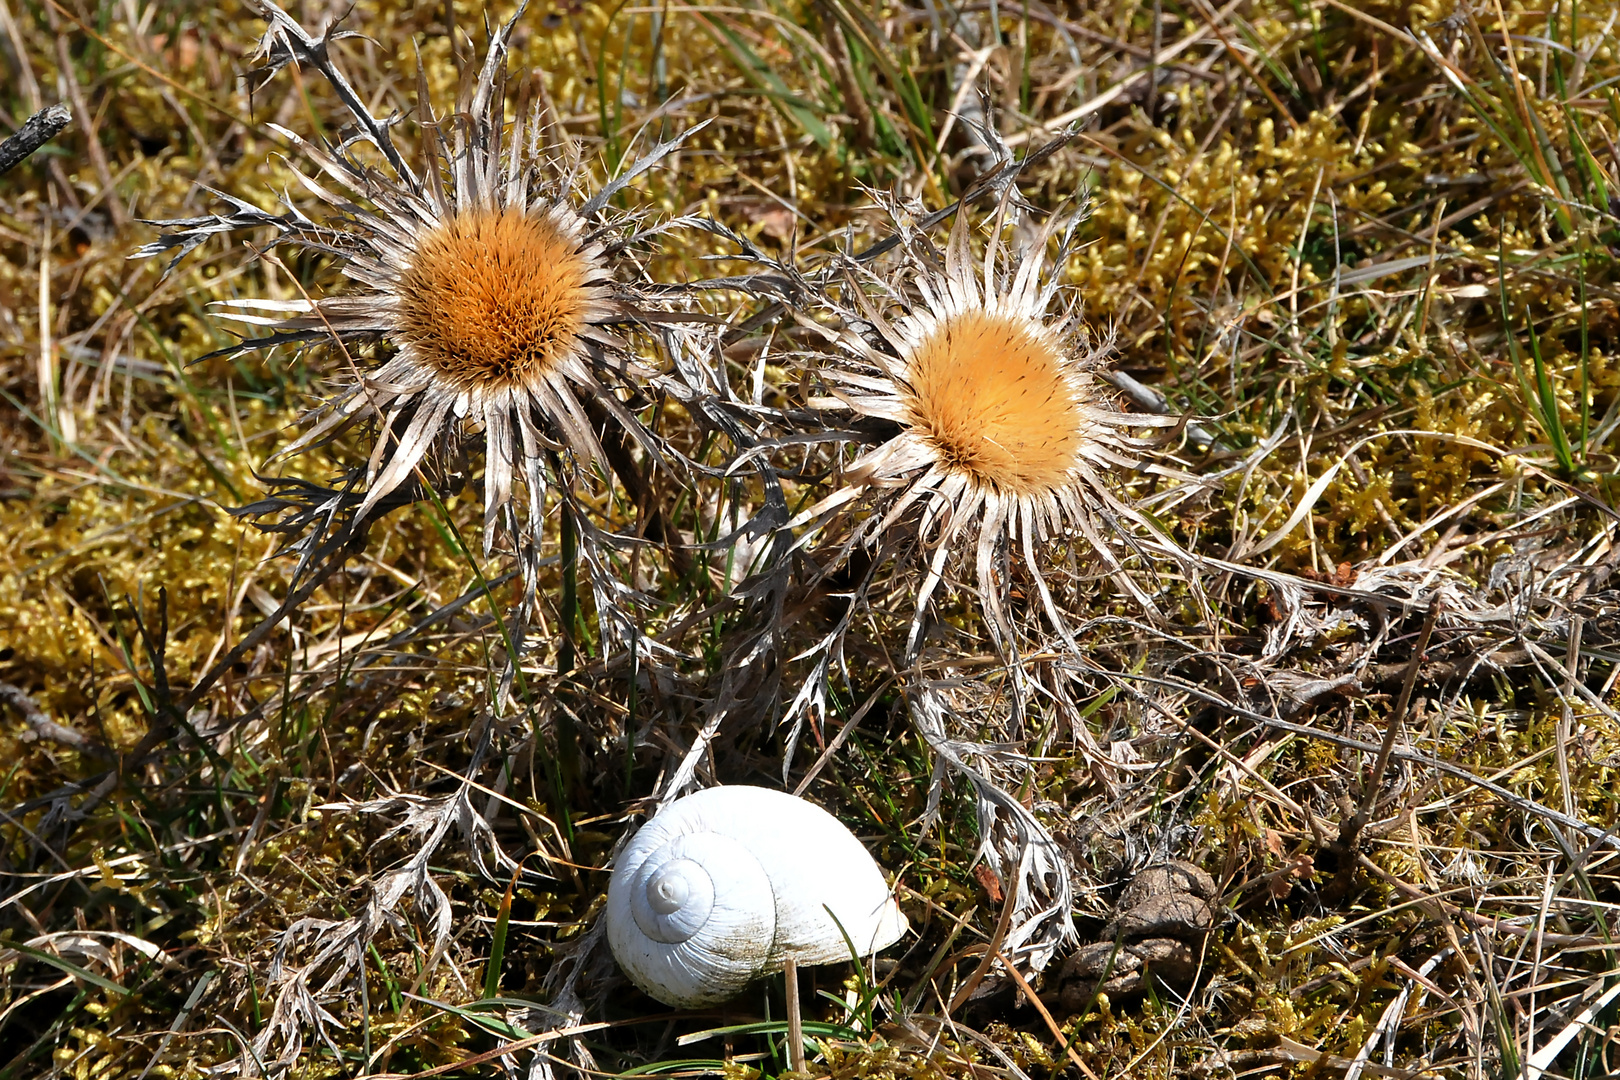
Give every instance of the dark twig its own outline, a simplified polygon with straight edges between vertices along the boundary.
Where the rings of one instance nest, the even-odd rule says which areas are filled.
[[[72,112],[67,106],[59,104],[47,107],[29,117],[15,133],[0,144],[0,174],[4,174],[20,163],[61,132],[72,120]]]
[[[1404,725],[1404,719],[1441,605],[1436,597],[1431,603],[1408,665],[1400,693],[1391,716],[1371,774],[1364,789],[1360,805],[1342,824],[1336,846],[1340,855],[1339,869],[1322,894],[1333,901],[1347,894],[1353,882],[1357,862],[1355,858],[1362,832],[1371,818],[1395,744]]]
[[[1394,711],[1391,716],[1374,769],[1355,817],[1357,831],[1369,820],[1377,799],[1378,792],[1393,749],[1403,725],[1424,655],[1427,650],[1441,605],[1437,596],[1431,604],[1418,638]]]
[[[43,712],[26,692],[12,684],[0,682],[0,700],[11,704],[22,716],[31,731],[23,736],[25,741],[44,739],[59,743],[80,752],[103,758],[112,758],[110,752],[77,731],[53,721]]]

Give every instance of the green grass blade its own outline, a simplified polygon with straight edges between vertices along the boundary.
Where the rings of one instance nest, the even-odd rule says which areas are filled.
[[[786,1019],[777,1021],[762,1021],[717,1027],[683,1035],[677,1041],[677,1046],[686,1046],[716,1037],[732,1035],[784,1035],[789,1028]],[[856,1040],[861,1038],[860,1034],[847,1026],[819,1021],[803,1020],[801,1029],[807,1034],[812,1034],[833,1038]]]
[[[133,992],[120,984],[92,972],[57,955],[17,943],[12,943],[4,947],[44,963],[76,978],[101,988],[112,991],[122,996],[128,996]]]
[[[622,146],[620,138],[622,123],[622,89],[624,81],[622,67],[619,81],[620,91],[613,104],[611,119],[608,98],[607,41],[613,23],[628,1],[621,0],[609,12],[596,46],[596,80],[600,126],[605,140],[604,149],[609,176],[616,175],[622,158]]]
[[[1499,234],[1498,257],[1498,298],[1500,318],[1509,355],[1526,408],[1542,432],[1565,474],[1572,475],[1576,472],[1573,455],[1559,412],[1556,394],[1539,347],[1539,339],[1534,330],[1533,316],[1527,307],[1525,315],[1531,350],[1531,373],[1527,375],[1524,357],[1513,330],[1505,279],[1505,248]]]
[[[487,1000],[495,998],[499,995],[501,974],[515,886],[521,871],[521,867],[513,876],[506,889],[498,911],[492,938],[491,953],[487,962],[483,998]]]
[[[1559,463],[1566,475],[1573,475],[1576,471],[1575,461],[1566,432],[1562,424],[1557,397],[1539,346],[1539,342],[1529,310],[1526,314],[1526,326],[1529,337],[1535,380],[1535,387],[1541,423],[1548,435]]]
[[[487,1008],[506,1007],[511,1003],[500,999],[490,999],[463,1006],[458,1006],[410,993],[409,998],[443,1012],[463,1019],[494,1035],[512,1041],[532,1037],[534,1033],[499,1017],[488,1015]]]
[[[893,57],[885,46],[886,38],[880,29],[864,11],[846,4],[843,0],[829,0],[829,6],[849,34],[857,37],[861,46],[872,59],[899,96],[906,115],[919,137],[931,147],[934,140],[932,125],[932,111],[923,100],[921,92],[911,73],[910,65]]]
[[[771,99],[811,137],[823,149],[830,149],[835,141],[832,130],[815,115],[810,104],[792,93],[783,81],[738,34],[720,20],[713,20],[693,11],[692,16],[716,42],[732,53],[746,77]]]

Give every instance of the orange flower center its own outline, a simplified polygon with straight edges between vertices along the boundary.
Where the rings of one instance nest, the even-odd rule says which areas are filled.
[[[907,371],[906,424],[932,446],[942,467],[966,473],[979,482],[1015,496],[1054,490],[1068,483],[1068,472],[1085,434],[1078,404],[1063,373],[1062,359],[1053,346],[1022,320],[970,311],[942,322],[911,355]]]
[[[546,377],[576,344],[591,303],[587,288],[593,267],[572,240],[560,233],[550,218],[503,210],[459,213],[423,235],[398,286],[400,343],[413,345],[421,359],[456,389],[526,386]]]

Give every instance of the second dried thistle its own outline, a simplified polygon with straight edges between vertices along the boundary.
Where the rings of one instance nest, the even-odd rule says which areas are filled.
[[[1008,242],[1010,199],[1004,200],[979,258],[974,256],[967,216],[959,215],[943,252],[915,233],[887,274],[850,271],[846,286],[824,304],[842,328],[830,335],[831,354],[809,361],[829,393],[811,406],[851,413],[869,431],[878,424],[879,440],[845,467],[839,488],[798,516],[797,524],[823,523],[847,507],[859,516],[843,542],[844,558],[856,543],[879,548],[902,532],[927,552],[907,648],[915,655],[929,602],[955,554],[969,564],[986,625],[1005,651],[1017,639],[1004,599],[1009,584],[1002,567],[1012,551],[1021,557],[1051,628],[1072,644],[1072,634],[1045,579],[1041,549],[1050,541],[1077,534],[1140,607],[1154,612],[1154,600],[1124,565],[1133,552],[1152,551],[1180,558],[1185,554],[1110,486],[1106,471],[1143,468],[1155,441],[1138,432],[1175,426],[1174,418],[1123,411],[1093,375],[1110,352],[1110,342],[1093,334],[1080,317],[1077,298],[1056,273],[1073,245],[1077,214],[1036,225],[1016,221]],[[1058,254],[1051,267],[1046,253],[1055,238]]]

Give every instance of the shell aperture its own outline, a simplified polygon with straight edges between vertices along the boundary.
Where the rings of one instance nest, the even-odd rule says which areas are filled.
[[[622,969],[644,992],[669,1005],[692,1008],[727,1000],[758,976],[778,970],[788,955],[804,966],[849,960],[845,932],[864,956],[895,943],[908,927],[878,867],[854,835],[827,812],[802,799],[775,790],[739,785],[709,789],[670,803],[631,839],[619,856],[609,889],[605,920],[611,948]]]

